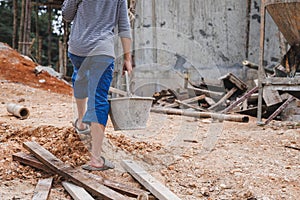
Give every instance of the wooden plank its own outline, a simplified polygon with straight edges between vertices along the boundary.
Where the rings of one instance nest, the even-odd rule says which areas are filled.
[[[241,80],[233,74],[231,73],[229,73],[224,76],[219,78],[219,79],[223,81],[224,84],[226,89],[232,89],[230,88],[226,88],[226,81],[228,81],[232,84],[229,85],[234,85],[233,87],[235,86],[242,91],[246,91],[247,89],[247,85]]]
[[[198,96],[187,99],[180,101],[181,103],[186,104],[192,103],[197,101],[205,99],[206,96],[205,95],[201,95],[199,96]],[[166,108],[173,108],[179,106],[180,103],[176,102],[175,103],[164,106]]]
[[[131,197],[136,197],[136,198],[144,196],[148,196],[149,199],[151,195],[147,191],[137,188],[118,182],[103,178],[94,174],[89,173],[85,172],[81,172],[84,173],[88,178],[93,179],[101,184],[102,184],[123,194],[125,194]],[[44,171],[48,173],[55,174],[55,173],[42,163],[38,160],[31,154],[27,154],[22,152],[17,152],[19,153],[13,154],[13,160],[24,164]]]
[[[234,94],[238,89],[234,87],[225,95],[223,95],[225,96],[221,98],[217,103],[207,109],[212,110],[218,107],[219,106]]]
[[[290,103],[296,99],[295,97],[291,96],[292,97],[288,97],[290,98],[284,102],[269,118],[264,122],[264,126],[265,125],[267,124],[272,120],[285,109],[288,105]]]
[[[151,198],[151,197],[150,193],[144,190],[130,186],[127,185],[122,183],[107,179],[104,178],[96,175],[95,174],[87,173],[87,176],[98,181],[106,186],[119,192],[128,195],[128,196],[136,198],[140,200],[148,199],[150,200]]]
[[[121,96],[127,96],[127,92],[120,90],[116,88],[110,87],[109,90],[109,92],[115,93]]]
[[[94,198],[84,189],[83,188],[68,182],[65,181],[63,182],[62,183],[63,186],[70,195],[74,200],[94,200]]]
[[[192,90],[200,92],[206,95],[206,96],[215,97],[220,97],[224,95],[224,94],[223,92],[219,92],[207,90],[193,87],[194,86],[188,86],[187,90],[188,88],[188,90]]]
[[[179,200],[180,198],[178,197],[166,187],[149,174],[141,167],[136,163],[133,161],[127,160],[123,160],[122,162],[122,166],[139,182],[146,188],[156,197],[160,200]]]
[[[300,84],[298,85],[272,85],[264,86],[270,88],[272,90],[287,91],[295,92],[300,91]]]
[[[255,87],[252,89],[241,97],[241,98],[233,103],[225,109],[222,111],[220,112],[222,113],[226,113],[230,111],[236,106],[247,99],[254,93],[257,91],[258,91],[259,88],[257,87]]]
[[[49,173],[53,173],[49,168],[35,158],[33,155],[24,153],[23,152],[20,152],[13,154],[12,157],[14,161],[17,161],[24,164],[41,170]]]
[[[34,196],[33,194],[32,200],[47,200],[49,197],[50,192],[53,180],[53,177],[46,179],[42,179],[38,181],[37,185],[34,191]]]
[[[209,97],[205,97],[205,101],[207,102],[209,106],[212,106],[216,104],[216,103],[213,99]]]
[[[263,84],[268,85],[287,85],[291,86],[292,85],[296,85],[294,86],[300,85],[300,77],[289,78],[275,77],[268,77],[263,80]]]
[[[271,106],[282,102],[281,96],[280,95],[278,91],[276,90],[272,90],[272,89],[268,87],[264,87],[263,90],[263,98],[267,106]]]
[[[259,68],[259,66],[258,65],[247,60],[244,60],[242,63],[243,65],[252,69],[258,70]],[[264,68],[266,73],[273,74],[274,72],[274,70],[272,69],[270,69],[266,67]]]
[[[74,168],[64,163],[48,151],[41,146],[35,142],[26,142],[22,145],[29,151],[39,160],[53,171],[58,174],[62,176],[67,180],[71,181],[77,185],[82,187],[92,194],[100,197],[104,199],[120,200],[129,199],[122,195],[92,179],[91,179],[84,173],[80,170]]]
[[[180,105],[182,105],[186,107],[191,108],[197,111],[207,111],[207,110],[202,108],[198,106],[194,106],[187,103],[183,103],[185,102],[178,100],[176,100],[174,101]]]

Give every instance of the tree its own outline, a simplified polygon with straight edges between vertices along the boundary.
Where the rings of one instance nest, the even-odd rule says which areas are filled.
[[[0,4],[0,41],[1,41],[10,45],[11,47],[12,45],[12,34],[13,14],[12,1],[1,1]]]
[[[34,42],[32,46],[30,56],[33,60],[37,61],[42,65],[48,65],[55,66],[58,61],[58,42],[61,36],[60,36],[52,31],[50,33],[48,32],[49,28],[48,25],[50,22],[50,27],[55,22],[57,17],[59,13],[58,9],[51,8],[52,15],[49,23],[48,15],[49,13],[47,7],[36,4],[41,1],[31,1],[35,3],[32,8],[31,17],[31,21],[30,40],[34,39]],[[0,42],[3,42],[13,46],[13,13],[13,0],[0,0]],[[21,0],[17,0],[17,25],[18,29],[20,25],[21,9]],[[49,43],[51,50],[51,61],[48,60],[48,55]],[[17,34],[15,43],[18,44],[19,38]],[[51,36],[51,41],[48,43],[49,36]],[[39,43],[40,41],[41,48],[39,48]],[[19,34],[19,31],[16,32]]]

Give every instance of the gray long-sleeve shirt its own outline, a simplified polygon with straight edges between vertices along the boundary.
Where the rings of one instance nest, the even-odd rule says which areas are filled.
[[[65,0],[62,6],[62,14],[64,19],[69,22],[73,21],[68,44],[69,46],[68,51],[73,54],[80,56],[105,55],[115,57],[114,47],[115,27],[118,26],[118,37],[131,38],[129,21],[127,7],[127,0]]]

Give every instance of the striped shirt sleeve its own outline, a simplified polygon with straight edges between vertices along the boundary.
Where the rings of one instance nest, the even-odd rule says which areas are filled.
[[[131,38],[130,22],[129,20],[127,4],[127,0],[120,0],[119,4],[120,3],[118,13],[119,18],[118,21],[118,29],[119,37],[127,38]]]
[[[62,15],[64,20],[68,22],[74,21],[73,20],[76,14],[77,10],[78,7],[82,0],[64,0],[62,7]]]

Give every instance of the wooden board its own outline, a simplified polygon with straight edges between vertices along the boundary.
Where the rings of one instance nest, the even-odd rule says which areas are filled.
[[[138,198],[138,197],[147,196],[150,198],[150,194],[147,191],[137,188],[118,182],[103,178],[94,174],[89,173],[85,172],[81,172],[84,173],[88,178],[93,179],[101,184],[103,184],[108,187],[128,196]],[[38,160],[31,154],[27,154],[22,152],[17,152],[19,153],[13,154],[13,160],[24,164],[44,171],[48,173],[55,174],[55,173],[42,163]]]
[[[215,109],[223,103],[235,93],[238,89],[234,87],[227,93],[225,94],[227,95],[223,95],[225,96],[221,98],[217,103],[207,109],[209,110],[213,110]]]
[[[205,99],[206,96],[205,95],[201,95],[199,96],[198,96],[187,99],[180,101],[181,103],[185,104],[194,103],[192,102],[197,102],[197,101]],[[180,105],[180,103],[175,102],[175,103],[164,106],[166,108],[172,108],[176,107]]]
[[[62,183],[63,186],[70,195],[74,200],[94,200],[94,198],[84,189],[83,188],[68,182],[65,181],[63,182]]]
[[[197,111],[207,111],[207,110],[202,108],[198,106],[190,105],[192,104],[184,103],[183,101],[177,100],[175,98],[175,102],[178,103],[178,104],[188,108],[191,108]]]
[[[166,187],[161,183],[159,182],[136,163],[133,161],[127,160],[123,160],[122,162],[122,166],[141,184],[147,189],[156,197],[160,200],[180,200],[180,198],[178,197]]]
[[[42,179],[38,181],[37,185],[34,191],[34,196],[33,194],[32,200],[47,200],[49,197],[50,192],[53,180],[53,177],[46,179]]]
[[[199,92],[206,95],[207,96],[214,98],[219,98],[223,96],[224,94],[223,92],[219,92],[207,90],[193,87],[194,86],[190,86],[186,89]]]
[[[12,157],[14,161],[17,161],[24,164],[41,170],[49,173],[53,173],[49,168],[35,158],[33,155],[24,153],[23,152],[20,152],[13,154]]]
[[[244,100],[246,100],[251,97],[251,96],[254,92],[258,91],[259,88],[257,87],[255,87],[253,88],[245,94],[239,99],[234,102],[229,106],[222,111],[220,112],[222,113],[226,113],[230,111],[236,106],[240,103],[244,101],[245,102],[247,103],[248,102]],[[244,107],[243,111],[244,110],[248,110],[244,108],[246,107]]]
[[[289,78],[273,77],[268,77],[263,80],[263,84],[268,85],[285,85],[290,86],[294,85],[295,86],[300,85],[300,77]]]
[[[277,90],[273,90],[269,87],[264,87],[263,90],[263,98],[267,106],[271,106],[282,102],[281,96],[280,95],[278,91]]]
[[[93,195],[101,197],[102,199],[123,200],[128,198],[122,195],[92,179],[91,179],[84,173],[80,170],[74,168],[64,163],[48,151],[41,146],[35,142],[26,142],[22,145],[29,151],[40,161],[49,168],[56,173],[71,181],[77,185],[83,187]]]
[[[232,89],[232,87],[235,87],[241,90],[242,91],[246,91],[247,89],[247,85],[240,79],[233,74],[231,73],[229,73],[224,76],[219,78],[221,80],[222,80],[226,89]],[[228,85],[230,87],[227,87],[227,83]]]
[[[127,92],[121,90],[111,87],[109,88],[109,92],[119,94],[117,95],[123,96],[127,96]]]

